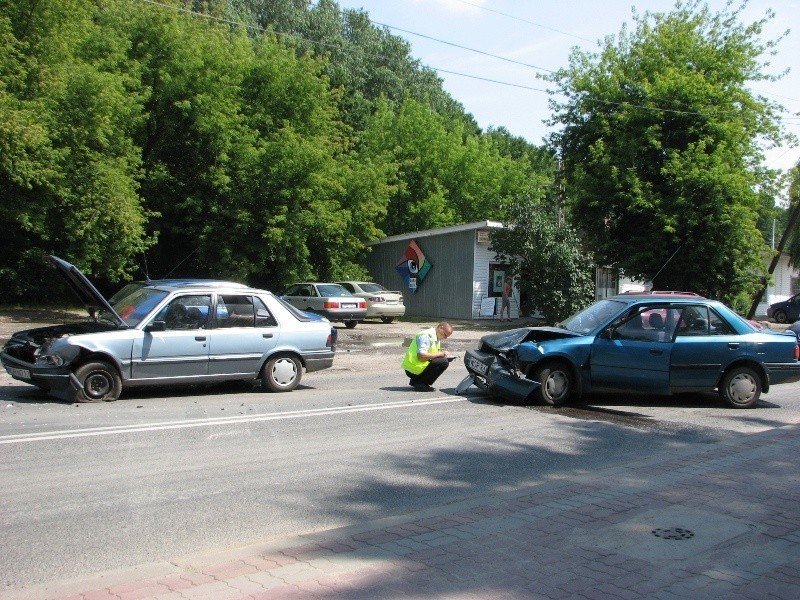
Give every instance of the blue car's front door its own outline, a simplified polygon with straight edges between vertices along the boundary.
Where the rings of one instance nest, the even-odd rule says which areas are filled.
[[[669,316],[666,308],[649,306],[641,308],[627,315],[604,332],[597,336],[592,346],[590,361],[591,382],[594,389],[610,389],[620,391],[645,392],[660,394],[669,394],[669,382],[672,345],[669,325],[665,325],[664,315]]]
[[[661,394],[669,393],[669,375],[671,348],[672,344],[668,342],[626,340],[602,338],[598,337],[593,344],[590,358],[592,387],[596,389],[611,389],[619,391],[647,392]]]

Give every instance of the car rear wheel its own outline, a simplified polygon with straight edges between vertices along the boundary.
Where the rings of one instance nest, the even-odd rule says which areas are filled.
[[[538,398],[542,403],[552,406],[560,406],[566,403],[573,396],[575,386],[571,372],[568,366],[561,362],[550,362],[536,368],[531,378],[540,383],[540,387],[534,392],[534,397]]]
[[[786,312],[782,310],[779,310],[774,313],[774,318],[777,323],[785,323],[788,321],[788,317]]]
[[[355,320],[349,320],[344,322],[346,328],[351,329],[355,328],[359,321]]]
[[[271,359],[266,363],[263,369],[261,378],[263,386],[271,392],[286,392],[295,389],[300,382],[302,375],[302,365],[299,360],[295,357],[287,355],[282,355]]]
[[[394,317],[383,316],[381,317],[380,317],[382,322],[386,324],[390,324],[394,321]]]
[[[742,366],[732,368],[724,374],[719,387],[719,392],[722,399],[730,406],[736,408],[748,408],[753,406],[758,400],[760,396],[762,388],[762,383],[761,378],[757,372],[750,367]]]
[[[121,378],[115,368],[107,362],[101,361],[85,363],[75,371],[75,375],[81,387],[77,390],[75,399],[79,402],[108,402],[117,400],[121,394],[122,386]]]

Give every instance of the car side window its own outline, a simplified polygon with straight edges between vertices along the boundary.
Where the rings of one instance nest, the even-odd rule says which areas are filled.
[[[707,307],[703,306],[687,306],[683,311],[678,323],[677,336],[705,336],[709,335],[709,312]]]
[[[219,321],[218,328],[247,328],[273,326],[277,324],[274,318],[260,298],[249,295],[237,295],[226,294],[218,296],[218,304],[217,313]]]
[[[735,333],[729,324],[718,315],[713,310],[709,310],[709,331],[710,335],[730,335]]]
[[[638,341],[671,342],[675,325],[675,320],[670,309],[665,306],[655,306],[651,305],[641,307],[629,313],[614,329],[614,339]]]
[[[195,295],[191,296],[181,296],[173,300],[156,316],[155,321],[164,321],[166,330],[189,330],[205,328],[207,325],[211,302],[211,295]]]
[[[355,289],[353,285],[349,283],[342,283],[341,285],[346,289],[352,293],[356,292],[355,291]]]
[[[253,297],[253,302],[255,310],[255,326],[256,328],[277,326],[277,322],[266,306],[261,298],[257,297]]]

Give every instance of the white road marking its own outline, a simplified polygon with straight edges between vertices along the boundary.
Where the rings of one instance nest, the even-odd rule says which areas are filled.
[[[313,417],[358,412],[408,408],[466,401],[463,397],[448,396],[430,399],[370,404],[357,406],[345,406],[317,409],[310,409],[263,415],[252,415],[171,421],[150,424],[124,425],[44,432],[35,434],[12,434],[0,436],[0,444],[12,444],[61,439],[165,430],[215,426]]]

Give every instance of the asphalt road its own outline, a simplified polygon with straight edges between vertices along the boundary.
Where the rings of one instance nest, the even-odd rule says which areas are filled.
[[[274,536],[327,529],[489,493],[513,490],[571,473],[619,465],[648,454],[664,456],[693,444],[706,444],[800,421],[800,384],[777,386],[752,410],[727,409],[713,394],[671,398],[599,396],[562,409],[505,405],[482,396],[475,387],[458,397],[453,390],[466,372],[457,360],[437,383],[438,392],[412,392],[399,366],[405,329],[371,324],[341,331],[342,344],[333,369],[305,375],[301,388],[287,394],[268,394],[242,385],[127,393],[116,403],[75,405],[60,402],[0,375],[0,544],[4,549],[0,561],[1,595],[39,583],[77,578],[111,569],[260,541]],[[474,344],[474,335],[461,330],[450,342],[455,353]]]

